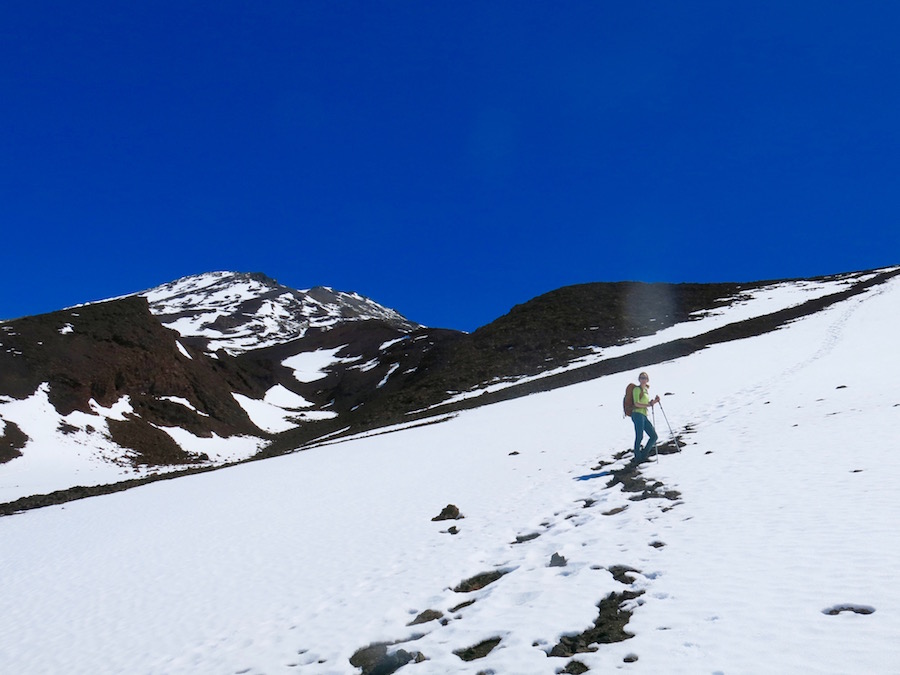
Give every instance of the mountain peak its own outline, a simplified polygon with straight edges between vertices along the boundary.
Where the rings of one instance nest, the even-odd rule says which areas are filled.
[[[149,301],[151,311],[164,325],[175,330],[184,337],[206,339],[207,351],[214,352],[220,349],[233,354],[289,342],[302,337],[311,329],[328,330],[347,321],[381,320],[403,331],[410,331],[420,327],[398,313],[356,293],[348,293],[321,286],[306,290],[298,290],[283,285],[264,274],[218,271],[185,277],[139,293]]]

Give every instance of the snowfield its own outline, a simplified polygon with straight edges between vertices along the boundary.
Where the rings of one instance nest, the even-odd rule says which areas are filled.
[[[596,673],[900,673],[900,538],[898,534],[900,455],[893,430],[900,421],[900,361],[895,352],[900,280],[895,279],[760,337],[717,345],[650,369],[652,392],[662,394],[666,417],[683,442],[683,450],[641,466],[636,487],[622,481],[634,430],[621,413],[621,393],[636,373],[621,374],[460,413],[439,423],[336,442],[294,454],[0,518],[0,673],[295,673],[311,675],[360,673],[349,661],[358,649],[379,642],[425,658],[398,671],[415,675],[455,673],[554,674],[575,660]],[[632,637],[572,655],[549,656],[562,642],[593,627],[601,601],[614,592],[632,613],[625,629]],[[474,591],[460,585],[485,572],[500,572],[494,581]],[[447,504],[457,505],[464,519],[432,522]],[[478,645],[492,650],[468,662],[456,653]],[[655,412],[662,441],[671,437],[664,416]],[[549,566],[554,553],[565,558],[565,566]]]

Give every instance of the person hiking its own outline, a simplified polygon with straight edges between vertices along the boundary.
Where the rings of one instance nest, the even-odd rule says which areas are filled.
[[[658,438],[657,434],[648,416],[648,409],[660,401],[658,394],[654,399],[650,399],[649,390],[649,376],[645,371],[639,374],[639,385],[633,388],[633,398],[634,408],[631,415],[635,430],[634,455],[634,461],[637,465],[647,460],[655,445]],[[642,450],[641,445],[645,432],[648,436],[648,441]]]

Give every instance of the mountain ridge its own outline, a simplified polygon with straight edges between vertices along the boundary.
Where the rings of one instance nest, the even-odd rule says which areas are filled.
[[[38,471],[36,449],[52,442],[58,446],[60,472],[72,465],[68,487],[61,477],[57,489],[74,488],[78,473],[94,476],[82,487],[158,477],[295,451],[323,437],[334,438],[428,418],[667,360],[703,348],[713,340],[735,339],[767,330],[896,276],[900,268],[887,269],[804,280],[747,284],[643,284],[636,282],[584,284],[555,290],[512,308],[510,312],[471,334],[420,326],[362,296],[325,289],[302,292],[286,288],[264,275],[220,272],[187,277],[141,293],[0,324],[0,473],[14,469],[24,476],[22,487],[7,491],[7,505],[30,495],[26,476]],[[779,310],[754,317],[753,308],[769,297],[783,297]],[[36,424],[38,417],[55,433],[49,436]]]

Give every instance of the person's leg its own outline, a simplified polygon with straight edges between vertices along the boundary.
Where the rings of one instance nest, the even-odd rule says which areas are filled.
[[[640,458],[641,443],[644,435],[644,426],[648,421],[646,415],[636,412],[632,413],[632,418],[635,429],[635,438],[633,450],[634,456],[636,460]]]
[[[645,447],[645,456],[649,456],[655,446],[658,439],[657,433],[650,420],[648,418],[645,423],[644,430],[648,435],[648,441]]]

